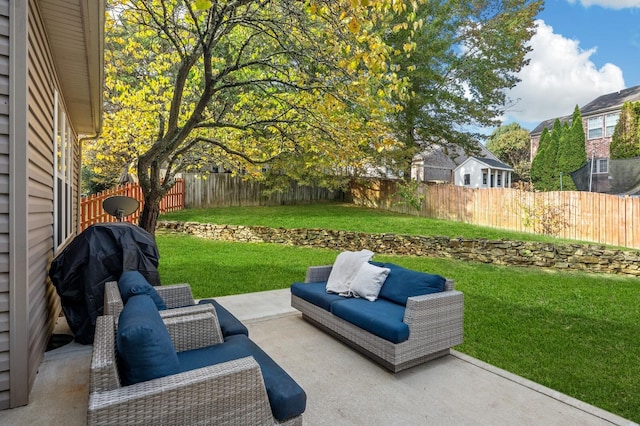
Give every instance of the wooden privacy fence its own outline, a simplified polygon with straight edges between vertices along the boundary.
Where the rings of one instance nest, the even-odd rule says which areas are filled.
[[[259,182],[246,180],[239,176],[233,176],[227,173],[214,173],[207,175],[185,174],[185,208],[205,208],[239,206],[262,206],[344,200],[344,195],[342,191],[335,191],[320,187],[300,185],[293,183],[288,190],[265,195],[266,186]]]
[[[144,198],[142,190],[139,184],[127,184],[117,188],[101,192],[97,194],[81,198],[81,231],[95,223],[116,222],[117,219],[105,212],[102,206],[102,202],[107,198],[111,196],[122,195],[134,198],[140,202],[140,206],[133,214],[126,217],[123,220],[130,223],[137,223],[144,205]],[[162,199],[160,205],[160,212],[162,213],[184,209],[185,196],[185,184],[184,179],[176,179],[176,183],[166,195]]]
[[[477,225],[529,233],[546,233],[562,238],[640,249],[640,198],[578,191],[530,192],[513,189],[490,188],[484,189],[473,189],[448,184],[420,186],[417,194],[425,197],[420,211],[402,202],[398,194],[397,182],[383,180],[360,184],[352,183],[351,194],[354,204],[375,207],[432,218],[462,222]]]

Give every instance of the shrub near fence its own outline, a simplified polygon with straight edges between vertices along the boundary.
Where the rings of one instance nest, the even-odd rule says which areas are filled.
[[[521,232],[542,233],[555,225],[554,232],[546,232],[561,238],[634,248],[640,248],[640,198],[578,191],[530,192],[513,189],[491,188],[475,189],[446,184],[434,185],[422,184],[417,190],[424,200],[419,211],[402,201],[398,195],[397,182],[386,180],[371,180],[365,184],[352,182],[350,190],[350,196],[354,204],[423,216]]]
[[[126,217],[123,220],[130,223],[137,223],[144,205],[144,198],[142,190],[139,184],[127,184],[113,189],[101,192],[81,199],[81,231],[95,223],[114,222],[118,221],[115,217],[110,215],[103,209],[102,204],[107,197],[119,195],[133,197],[140,202],[140,206],[133,214]],[[176,183],[171,189],[163,198],[160,204],[160,212],[162,213],[180,210],[184,208],[185,183],[183,179],[176,179]]]

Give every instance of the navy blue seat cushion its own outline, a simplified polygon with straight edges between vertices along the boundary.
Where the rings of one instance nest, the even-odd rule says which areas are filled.
[[[144,277],[139,271],[127,271],[122,273],[118,281],[118,287],[124,304],[126,305],[130,297],[137,295],[148,295],[154,302],[158,310],[163,310],[167,309],[166,304],[155,289]]]
[[[440,292],[444,291],[446,280],[442,276],[415,271],[390,263],[371,262],[373,265],[386,267],[391,270],[384,283],[378,296],[379,297],[399,304],[406,305],[408,297],[416,296]]]
[[[359,298],[353,298],[335,302],[331,304],[331,310],[332,314],[377,336],[394,343],[400,343],[409,339],[409,326],[403,322],[405,310],[405,306],[381,299],[371,302],[365,299]]]
[[[187,371],[249,356],[253,356],[261,369],[268,397],[274,418],[281,422],[298,416],[303,413],[306,407],[306,395],[303,389],[273,360],[245,335],[240,335],[229,336],[223,343],[203,348],[178,353],[181,371]]]
[[[128,385],[174,374],[180,372],[180,366],[174,345],[154,303],[148,295],[136,295],[130,297],[119,317],[116,341],[119,372],[123,385]]]
[[[199,304],[203,304],[208,303],[213,305],[215,309],[224,339],[225,338],[232,335],[241,334],[248,336],[248,330],[245,325],[226,309],[213,299],[204,299],[199,301]]]
[[[295,283],[291,285],[291,293],[296,296],[301,298],[306,301],[324,309],[330,312],[330,307],[333,302],[346,299],[347,298],[334,293],[326,293],[326,282],[318,282],[316,283]]]

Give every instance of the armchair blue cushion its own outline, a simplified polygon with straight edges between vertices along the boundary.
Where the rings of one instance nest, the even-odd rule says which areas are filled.
[[[446,279],[439,275],[431,274],[415,271],[390,263],[371,262],[372,264],[389,268],[391,270],[384,283],[381,289],[378,297],[406,306],[407,300],[410,297],[440,292],[444,291]]]
[[[303,389],[274,361],[259,347],[246,336],[242,334],[227,337],[224,343],[208,347],[181,352],[178,355],[182,372],[249,356],[253,356],[260,367],[264,381],[273,416],[280,422],[296,417],[303,413],[306,407],[306,395]]]
[[[167,309],[166,305],[161,297],[155,289],[144,277],[139,271],[127,271],[122,273],[118,282],[118,286],[123,303],[126,305],[130,297],[137,295],[147,295],[153,300],[158,310],[163,310]]]
[[[224,338],[232,335],[241,334],[248,336],[248,330],[245,325],[226,309],[215,300],[213,299],[203,299],[198,302],[198,304],[210,304],[214,306],[221,330]]]
[[[180,366],[174,345],[154,303],[148,295],[136,295],[130,297],[119,317],[116,341],[119,371],[123,385],[128,385],[174,374],[180,372]]]

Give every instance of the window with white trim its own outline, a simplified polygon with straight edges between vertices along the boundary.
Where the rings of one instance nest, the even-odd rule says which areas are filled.
[[[609,137],[613,135],[616,126],[619,120],[620,113],[613,113],[611,114],[607,114],[605,117],[605,136]]]
[[[466,186],[470,185],[470,174],[464,174],[464,185]]]
[[[597,117],[588,119],[588,139],[602,138],[603,132],[603,121],[601,116]]]
[[[54,204],[53,208],[54,222],[54,248],[56,249],[66,242],[73,234],[73,147],[75,139],[64,108],[57,91],[54,92],[54,130],[53,134],[54,144]]]
[[[608,173],[608,160],[607,158],[603,158],[601,159],[597,159],[595,160],[594,169],[594,173],[599,174],[603,174]]]

